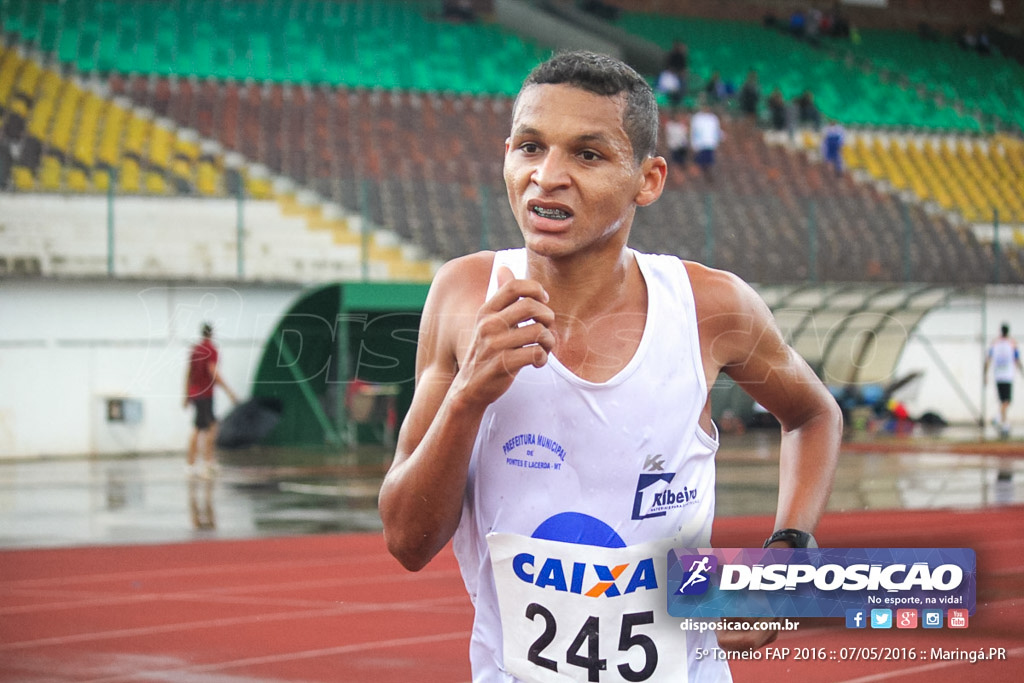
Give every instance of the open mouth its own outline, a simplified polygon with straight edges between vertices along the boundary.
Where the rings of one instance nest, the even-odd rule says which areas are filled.
[[[571,217],[570,213],[564,210],[556,208],[547,208],[539,206],[535,206],[531,208],[535,214],[543,218],[553,220],[565,220]]]

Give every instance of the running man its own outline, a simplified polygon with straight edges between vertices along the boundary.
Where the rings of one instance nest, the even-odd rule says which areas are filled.
[[[697,658],[697,648],[716,647],[715,633],[687,634],[666,616],[664,587],[647,568],[671,547],[709,547],[715,495],[714,457],[719,444],[708,395],[718,375],[725,372],[779,419],[782,426],[780,489],[771,548],[808,542],[830,495],[842,429],[839,406],[806,363],[786,344],[766,305],[749,286],[731,274],[669,256],[641,254],[626,246],[636,210],[659,199],[668,165],[656,152],[659,117],[652,89],[636,71],[616,59],[587,52],[559,53],[532,71],[514,103],[511,131],[505,145],[504,174],[510,204],[526,248],[461,256],[442,267],[431,286],[421,321],[414,398],[398,439],[395,460],[382,485],[379,502],[388,549],[408,570],[420,570],[451,540],[476,612],[469,653],[475,682],[586,679],[605,669],[602,679],[730,681],[729,665],[720,658]],[[727,630],[720,633],[717,645],[734,650],[761,647],[778,634],[761,630]],[[536,637],[551,628],[551,642]],[[599,620],[593,610],[613,609]]]
[[[1021,363],[1017,342],[1010,335],[1009,324],[1002,324],[1000,337],[993,341],[987,352],[983,370],[983,383],[987,383],[988,371],[991,366],[1000,404],[1000,412],[997,425],[1001,435],[1005,437],[1010,434],[1010,425],[1008,417],[1009,408],[1012,401],[1012,389],[1016,369],[1024,375],[1024,367]]]

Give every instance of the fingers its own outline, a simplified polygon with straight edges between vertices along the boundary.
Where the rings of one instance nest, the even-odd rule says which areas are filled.
[[[510,268],[506,266],[502,266],[498,269],[497,276],[497,282],[499,289],[516,278]]]
[[[548,361],[548,356],[556,344],[553,329],[555,314],[547,305],[548,295],[539,282],[515,278],[511,270],[501,266],[496,275],[499,290],[479,309],[472,341],[460,363],[459,378],[456,382],[460,391],[475,401],[492,402],[506,391],[520,370],[526,366],[543,367]]]
[[[497,277],[498,289],[492,298],[485,303],[484,308],[488,310],[495,311],[504,309],[522,298],[529,298],[544,304],[548,304],[549,296],[542,286],[535,280],[515,278],[511,270],[505,266],[498,268]]]

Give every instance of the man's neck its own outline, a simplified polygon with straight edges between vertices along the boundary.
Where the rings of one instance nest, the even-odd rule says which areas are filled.
[[[577,320],[586,320],[629,305],[629,300],[633,298],[638,286],[642,286],[642,278],[633,251],[624,247],[617,253],[595,257],[591,255],[560,259],[549,259],[528,253],[528,277],[535,279],[543,285],[550,296],[549,304],[557,315]]]

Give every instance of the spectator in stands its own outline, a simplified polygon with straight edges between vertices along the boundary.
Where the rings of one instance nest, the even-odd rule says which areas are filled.
[[[768,104],[771,128],[776,131],[783,131],[787,129],[787,104],[781,90],[776,86],[770,94],[768,100]]]
[[[690,126],[690,146],[694,154],[694,161],[701,170],[705,178],[709,180],[713,179],[713,169],[717,149],[724,137],[718,116],[712,112],[706,101],[702,101],[699,111],[691,117]]]
[[[822,27],[823,15],[821,11],[817,8],[813,6],[807,11],[804,36],[807,41],[812,44],[818,44]]]
[[[831,27],[830,36],[837,38],[851,38],[851,34],[853,29],[849,22],[841,12],[839,2],[835,2],[830,12],[831,16]]]
[[[798,112],[798,118],[800,125],[808,125],[816,130],[820,128],[821,120],[821,116],[815,102],[813,93],[809,90],[805,90],[797,99],[796,103]]]
[[[720,72],[716,70],[711,75],[705,84],[704,91],[705,99],[713,103],[722,103],[728,100],[734,92],[734,86],[721,78]]]
[[[1010,424],[1008,418],[1009,407],[1012,401],[1012,388],[1017,369],[1024,375],[1024,366],[1021,362],[1019,349],[1016,341],[1010,335],[1009,325],[1004,323],[1001,327],[1000,337],[991,343],[986,354],[983,371],[983,384],[987,382],[988,372],[991,366],[1000,404],[1000,412],[998,420],[994,421],[1002,436],[1009,436]]]
[[[963,27],[959,32],[957,38],[957,44],[964,50],[972,51],[976,49],[977,45],[977,37],[973,30],[967,27]]]
[[[229,396],[233,402],[237,402],[236,396],[224,380],[218,369],[219,352],[212,340],[213,331],[212,324],[204,323],[201,328],[202,339],[191,348],[186,374],[184,407],[188,407],[191,402],[195,409],[194,428],[188,445],[187,458],[187,472],[193,476],[207,476],[217,468],[214,452],[218,425],[214,410],[214,388],[219,385]],[[201,466],[197,461],[197,457],[201,449],[205,460]]]
[[[688,48],[680,39],[674,39],[672,47],[665,57],[665,63],[658,80],[658,91],[665,93],[670,105],[677,106],[684,100],[688,93]]]
[[[579,7],[585,11],[608,21],[616,21],[620,13],[620,9],[614,5],[598,0],[580,0]]]
[[[797,8],[790,15],[788,26],[789,31],[793,36],[801,39],[805,36],[807,21],[806,16],[803,10]]]
[[[471,0],[445,0],[443,4],[443,12],[444,18],[450,21],[463,22],[471,23],[475,21],[476,17],[475,11]]]
[[[688,50],[687,45],[678,38],[673,41],[672,47],[666,57],[666,62],[665,66],[679,74],[683,74],[687,72],[688,68]]]
[[[664,124],[666,146],[668,150],[670,162],[681,170],[685,168],[689,149],[689,140],[688,129],[684,112],[680,110],[675,110],[669,116]]]
[[[983,29],[978,33],[976,49],[979,54],[986,55],[991,54],[992,48],[989,36],[986,30]]]
[[[656,84],[656,90],[665,95],[668,104],[673,108],[678,107],[681,103],[684,97],[684,89],[683,82],[675,71],[667,67],[660,72]]]
[[[845,141],[845,131],[842,125],[836,121],[830,120],[822,132],[821,141],[823,157],[826,163],[832,166],[837,176],[841,176],[844,170],[843,157],[843,148]]]
[[[761,95],[757,72],[754,70],[750,70],[747,75],[746,79],[740,89],[738,96],[739,109],[745,115],[757,119]]]
[[[940,38],[939,33],[927,22],[921,21],[918,25],[918,35],[921,40],[927,42],[938,42]]]

